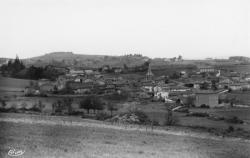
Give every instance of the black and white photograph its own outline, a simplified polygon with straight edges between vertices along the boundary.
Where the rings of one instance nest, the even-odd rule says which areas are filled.
[[[0,0],[0,158],[186,158],[250,158],[250,0],[244,0]]]

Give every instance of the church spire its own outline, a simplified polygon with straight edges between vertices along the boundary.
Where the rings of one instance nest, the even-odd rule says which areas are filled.
[[[152,79],[154,75],[152,72],[151,68],[151,64],[149,62],[148,67],[148,71],[146,75],[146,80],[152,80]]]

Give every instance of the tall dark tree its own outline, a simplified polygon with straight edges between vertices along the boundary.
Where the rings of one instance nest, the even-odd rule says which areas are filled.
[[[81,109],[83,109],[87,110],[88,115],[91,108],[92,110],[93,108],[92,101],[91,97],[87,97],[79,102],[81,103],[79,104]]]
[[[216,82],[216,80],[212,80],[211,83],[211,87],[213,90],[217,90],[218,88]]]
[[[104,109],[102,101],[97,97],[96,96],[92,96],[91,98],[92,102],[92,104],[94,111],[98,110],[96,111],[103,110]]]
[[[63,101],[63,106],[66,110],[67,108],[68,114],[71,114],[73,110],[72,106],[73,100],[74,99],[67,97],[69,98],[64,98]]]
[[[112,118],[113,112],[113,111],[117,111],[118,109],[113,103],[109,103],[107,107],[110,112]]]
[[[18,73],[22,70],[26,68],[25,67],[21,60],[20,60],[18,56],[15,57],[17,58],[13,61],[10,60],[6,65],[1,66],[1,70],[5,73],[6,73],[11,76],[14,77],[18,77]]]

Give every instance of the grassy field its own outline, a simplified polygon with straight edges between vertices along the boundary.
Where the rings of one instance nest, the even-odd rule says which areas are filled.
[[[28,86],[30,82],[30,80],[21,79],[17,79],[13,78],[3,77],[0,75],[0,97],[6,96],[7,97],[19,96],[23,95],[23,92],[22,92],[26,86]]]
[[[192,112],[205,112],[215,116],[220,117],[230,118],[236,116],[245,122],[244,124],[235,124],[229,123],[223,120],[218,121],[212,120],[206,117],[194,117],[186,116],[186,113],[182,113],[174,112],[173,114],[177,121],[177,125],[183,126],[200,127],[213,128],[222,129],[226,129],[230,126],[237,128],[241,128],[250,131],[250,108],[237,108],[209,109],[194,108],[189,110]],[[123,103],[118,103],[119,111],[113,113],[113,114],[117,113],[124,112],[130,109],[136,108],[143,111],[148,115],[150,119],[159,122],[162,126],[165,122],[166,118],[166,108],[164,103],[151,102],[143,104],[136,102],[125,102]],[[40,101],[42,101],[42,104],[45,105],[43,112],[50,114],[52,110],[52,103],[62,98],[50,97],[18,97],[7,102],[7,107],[17,107],[21,108],[24,103],[28,107],[32,107]],[[79,107],[80,98],[75,98],[73,105],[73,109],[79,111],[83,111]],[[106,108],[106,111],[109,115],[109,112]]]
[[[231,71],[243,73],[250,72],[250,65],[227,65],[223,66],[219,66],[220,69],[223,69]]]
[[[17,91],[21,90],[24,90],[25,87],[29,85],[30,81],[30,80],[23,79],[19,79],[4,77],[0,76],[0,90],[11,90],[9,91],[14,90],[12,91],[17,90]]]
[[[147,133],[136,131],[118,130],[106,128],[92,127],[82,127],[57,125],[35,124],[0,122],[0,157],[5,158],[9,157],[7,154],[10,148],[25,150],[24,155],[19,157],[30,158],[41,158],[48,157],[53,158],[57,157],[66,158],[70,157],[99,158],[129,158],[133,157],[140,158],[150,157],[155,158],[155,157],[162,158],[168,157],[175,158],[232,158],[246,158],[250,156],[250,143],[242,141],[221,139],[216,140],[212,139],[197,138],[189,136],[185,136],[166,134]]]
[[[239,102],[241,104],[246,105],[250,105],[250,92],[248,91],[246,92],[236,92],[228,93],[227,96],[229,98],[236,98]]]
[[[232,126],[235,128],[241,128],[245,130],[250,131],[250,108],[234,108],[212,109],[203,109],[195,108],[190,110],[194,112],[206,112],[213,115],[227,118],[231,117],[236,116],[241,119],[246,123],[242,124],[234,124],[228,123],[224,121],[215,121],[207,118],[195,117],[189,117],[185,115],[187,114],[181,113],[174,113],[177,119],[177,125],[180,126],[203,127],[207,128],[226,129],[230,126]],[[119,112],[123,112],[131,108],[137,108],[145,112],[150,118],[150,119],[159,122],[162,126],[165,121],[166,112],[166,108],[163,103],[151,102],[146,103],[132,102],[118,102]],[[45,105],[43,112],[50,113],[52,108],[52,103],[63,98],[57,97],[28,97],[18,96],[16,97],[11,97],[6,101],[7,107],[20,107],[25,103],[28,107],[32,107],[40,101]],[[29,84],[29,80],[23,80],[7,78],[0,77],[0,93],[2,97],[1,89],[7,88],[7,90],[22,90],[25,86]],[[79,103],[82,98],[78,97],[79,98],[74,98],[73,109],[79,110]],[[238,94],[237,98],[249,98],[249,94]],[[17,94],[23,92],[12,92],[8,91],[9,96],[13,96]],[[6,96],[7,92],[4,92]],[[105,111],[108,113],[110,111]]]

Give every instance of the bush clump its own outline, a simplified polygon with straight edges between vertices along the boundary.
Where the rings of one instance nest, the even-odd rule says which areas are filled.
[[[233,126],[229,126],[227,130],[226,128],[226,132],[230,133],[233,132],[234,132],[234,127]]]
[[[188,114],[185,116],[189,116],[200,117],[209,117],[209,114],[204,112],[193,112]]]
[[[80,111],[71,111],[73,112],[69,113],[69,115],[76,116],[83,116],[84,114],[84,112]]]
[[[240,119],[236,116],[234,116],[225,120],[227,121],[225,122],[236,124],[243,124],[244,122],[244,121]]]
[[[205,104],[203,104],[199,107],[202,108],[210,108],[210,106]]]
[[[119,122],[123,123],[138,124],[148,124],[150,121],[148,117],[143,111],[137,110],[130,110],[130,111],[123,113],[120,114],[115,116],[110,119],[111,122]]]
[[[104,112],[99,112],[101,113],[97,113],[95,117],[96,120],[100,120],[103,121],[109,119],[111,116],[108,114]]]

